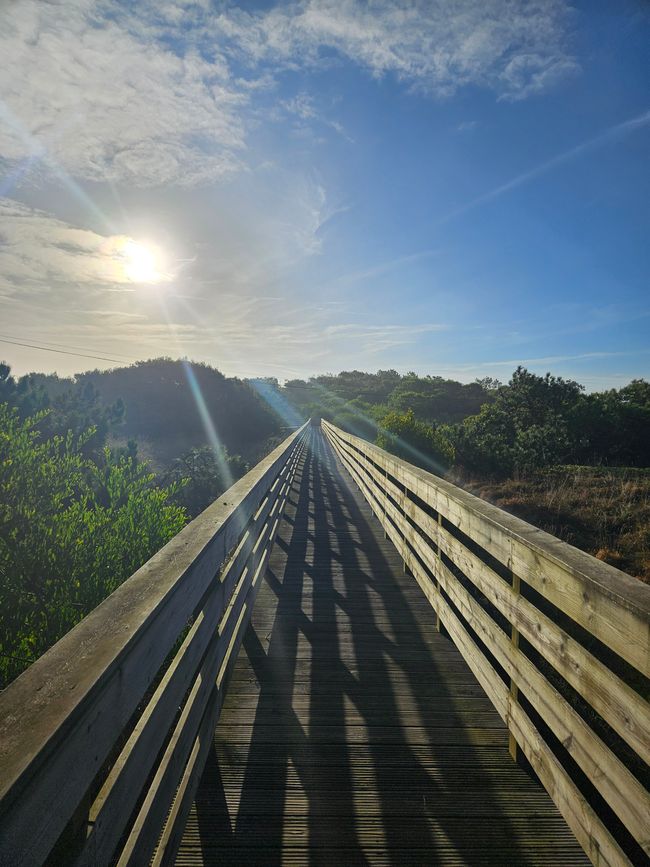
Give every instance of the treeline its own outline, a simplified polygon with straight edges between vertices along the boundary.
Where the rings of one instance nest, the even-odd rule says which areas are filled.
[[[288,380],[282,391],[289,401],[306,414],[318,412],[351,416],[369,414],[375,420],[390,411],[405,412],[411,409],[419,420],[433,424],[451,424],[461,421],[468,416],[477,413],[499,383],[495,380],[487,379],[468,384],[437,376],[418,377],[413,371],[402,376],[396,370],[380,370],[373,374],[359,371],[342,372],[337,375],[322,375],[305,380]]]
[[[540,377],[519,366],[507,385],[488,377],[467,385],[440,377],[409,374],[402,376],[392,369],[371,374],[356,371],[287,382],[281,392],[304,416],[321,415],[347,430],[372,441],[410,461],[440,474],[453,467],[462,474],[485,478],[511,478],[560,464],[644,467],[650,466],[650,383],[637,379],[622,388],[587,394],[581,384],[549,374]]]
[[[126,409],[119,433],[125,439],[134,439],[146,447],[147,455],[158,465],[162,466],[187,451],[216,444],[248,461],[255,461],[266,441],[279,433],[279,419],[250,384],[237,378],[229,378],[207,364],[161,358],[107,371],[95,371],[78,375],[75,380],[78,389],[90,388],[98,392],[105,406],[122,401]]]
[[[0,687],[9,682],[105,598],[197,514],[224,491],[285,434],[280,417],[271,410],[252,384],[229,378],[207,366],[161,359],[103,373],[96,371],[69,379],[36,374],[15,379],[7,365],[0,365]]]
[[[229,378],[206,364],[161,358],[107,371],[92,371],[69,378],[43,374],[32,374],[15,379],[5,364],[0,371],[0,401],[16,407],[22,419],[46,409],[47,414],[39,424],[40,435],[45,438],[70,431],[77,435],[92,426],[96,433],[86,446],[87,452],[100,450],[105,443],[147,462],[164,484],[183,482],[176,492],[177,501],[194,517],[273,447],[284,436],[284,426],[278,413],[272,409],[254,384],[235,378]]]

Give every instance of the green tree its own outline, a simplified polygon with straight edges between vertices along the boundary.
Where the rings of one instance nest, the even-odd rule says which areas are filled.
[[[455,447],[456,463],[468,472],[498,476],[508,476],[514,471],[514,457],[513,448],[516,435],[516,428],[514,420],[501,404],[483,405],[479,413],[466,419],[460,424],[452,427],[449,432],[449,436]]]
[[[456,448],[457,463],[467,471],[499,477],[524,474],[542,467],[563,462],[571,458],[575,451],[575,427],[571,422],[572,415],[583,399],[583,387],[576,382],[547,374],[542,377],[531,373],[522,367],[518,367],[508,385],[499,387],[493,402],[482,407],[479,413],[466,419],[452,430],[451,437]]]
[[[125,407],[124,421],[121,427],[122,435],[147,445],[145,451],[159,467],[167,466],[176,458],[190,449],[212,444],[215,432],[220,445],[247,458],[259,449],[259,445],[280,432],[281,420],[250,383],[227,377],[207,364],[160,358],[106,371],[95,371],[78,375],[77,382],[84,387],[89,384],[100,394],[105,406],[111,406],[121,398]]]
[[[65,436],[69,430],[78,436],[92,426],[95,432],[93,437],[87,439],[84,448],[87,454],[100,455],[109,437],[124,422],[125,410],[123,401],[118,397],[110,406],[104,403],[97,389],[90,383],[77,382],[73,379],[62,379],[55,375],[29,374],[15,380],[11,375],[9,365],[0,362],[0,403],[6,403],[17,410],[22,419],[44,410],[48,410],[38,427],[45,438],[57,435]]]
[[[492,399],[492,394],[479,383],[464,384],[437,376],[419,377],[413,373],[405,375],[390,397],[390,406],[400,411],[413,410],[417,419],[435,424],[458,422],[470,415],[477,413],[482,405]]]

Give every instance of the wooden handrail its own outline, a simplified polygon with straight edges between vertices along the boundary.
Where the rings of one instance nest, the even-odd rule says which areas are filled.
[[[648,703],[650,648],[650,589],[647,585],[445,481],[323,421],[325,435],[373,509],[448,632],[510,730],[513,755],[521,750],[594,864],[619,866],[650,856],[650,799],[645,785],[650,754],[650,711]]]
[[[0,695],[0,865],[41,865],[49,858],[73,858],[82,864],[148,863],[155,851],[157,863],[172,863],[174,846],[192,800],[221,704],[229,669],[235,660],[269,554],[308,429],[305,424],[195,519]]]

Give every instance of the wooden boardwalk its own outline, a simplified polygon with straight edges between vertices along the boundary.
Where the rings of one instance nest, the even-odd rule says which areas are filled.
[[[300,463],[265,580],[232,677],[214,741],[176,860],[178,865],[425,865],[580,865],[590,863],[545,791],[509,758],[507,730],[451,641],[435,632],[435,614],[413,578],[403,573],[401,560],[320,432],[314,432]]]

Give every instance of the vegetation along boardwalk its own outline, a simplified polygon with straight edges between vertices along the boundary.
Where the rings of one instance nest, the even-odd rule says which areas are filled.
[[[267,575],[230,684],[211,753],[180,846],[177,864],[322,864],[583,864],[590,863],[548,795],[508,754],[508,731],[454,644],[436,631],[436,615],[412,576],[404,573],[401,559],[360,494],[345,476],[326,439],[318,432],[298,468]]]

